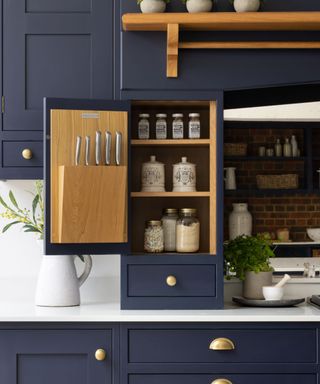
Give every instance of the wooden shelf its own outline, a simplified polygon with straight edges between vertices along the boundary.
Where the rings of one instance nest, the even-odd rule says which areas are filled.
[[[133,192],[131,193],[131,197],[136,198],[157,197],[210,197],[210,192],[205,191],[201,191],[199,192]]]
[[[320,49],[320,42],[316,41],[250,41],[204,42],[179,42],[179,31],[183,30],[192,31],[308,31],[320,31],[320,12],[249,12],[245,13],[227,12],[211,12],[198,14],[178,13],[142,14],[138,13],[124,14],[122,18],[123,31],[162,31],[167,32],[167,77],[178,77],[178,61],[179,49]]]
[[[131,140],[131,145],[134,146],[209,146],[210,144],[210,140],[208,139],[180,139],[172,140],[174,139],[158,140],[145,140],[133,139],[135,140]]]
[[[282,161],[304,161],[308,158],[302,156],[296,157],[286,157],[280,156],[282,157],[270,156],[272,157],[264,156],[226,156],[225,155],[224,160],[229,162],[230,161]]]

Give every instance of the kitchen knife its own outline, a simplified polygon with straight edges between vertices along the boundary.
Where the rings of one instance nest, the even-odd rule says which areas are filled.
[[[117,166],[119,166],[121,162],[121,159],[122,135],[120,132],[116,132],[116,150],[115,161]]]
[[[76,145],[75,160],[75,164],[77,167],[80,163],[80,157],[81,147],[81,143],[82,139],[81,136],[77,136],[76,141]]]
[[[88,166],[90,162],[90,136],[86,136],[85,139],[85,165]]]
[[[95,159],[96,165],[100,165],[101,157],[101,133],[100,131],[96,131],[95,151]]]
[[[110,165],[111,161],[111,150],[112,136],[110,132],[108,130],[106,133],[106,139],[105,156],[105,161],[106,165]]]

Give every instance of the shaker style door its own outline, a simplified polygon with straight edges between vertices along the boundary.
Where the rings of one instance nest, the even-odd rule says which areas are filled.
[[[46,110],[47,132],[48,136],[47,151],[46,179],[48,183],[47,191],[47,216],[49,223],[46,235],[47,245],[47,253],[53,251],[53,246],[59,253],[87,253],[83,248],[88,248],[88,253],[109,253],[113,251],[119,253],[123,252],[128,243],[128,122],[129,104],[121,102],[109,102],[61,99],[63,100],[47,99]]]

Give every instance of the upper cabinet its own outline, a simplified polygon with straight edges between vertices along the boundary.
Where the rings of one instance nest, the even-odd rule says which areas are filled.
[[[46,0],[3,0],[3,48],[2,73],[3,77],[2,122],[1,138],[2,148],[0,178],[25,178],[42,177],[42,155],[43,97],[98,98],[112,99],[113,95],[112,57],[113,37],[113,5],[112,1],[96,0],[70,0],[66,1]],[[31,149],[31,159],[21,155],[24,149]]]

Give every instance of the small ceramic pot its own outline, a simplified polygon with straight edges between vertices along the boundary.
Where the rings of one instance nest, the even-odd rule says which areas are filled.
[[[156,156],[150,156],[150,161],[142,164],[142,187],[141,192],[165,192],[165,171],[164,164],[160,162],[156,161]]]
[[[213,5],[213,1],[211,0],[187,0],[186,5],[186,7],[189,13],[193,13],[210,12],[212,9]]]
[[[263,286],[272,286],[272,271],[268,272],[257,272],[259,273],[251,272],[245,272],[245,279],[243,283],[243,297],[247,299],[257,300],[264,299],[263,292]]]
[[[234,3],[233,3],[235,11],[238,12],[256,12],[259,10],[260,6],[260,0],[234,0]]]
[[[196,168],[195,164],[188,163],[186,157],[182,157],[182,161],[179,163],[173,165],[173,192],[196,192]]]
[[[163,13],[166,9],[166,2],[162,0],[142,0],[142,2],[140,4],[140,8],[142,13]]]

